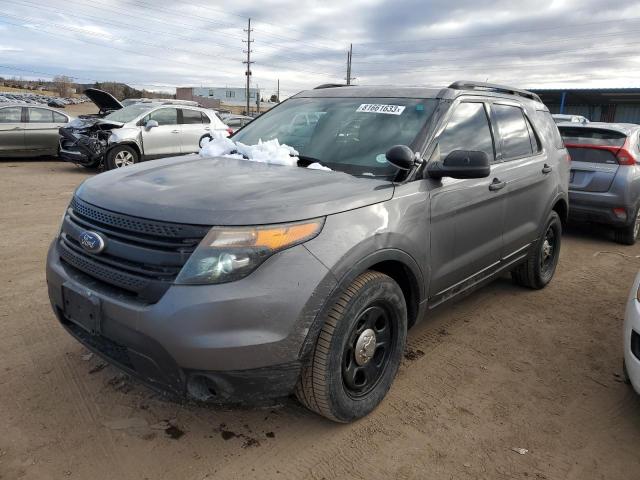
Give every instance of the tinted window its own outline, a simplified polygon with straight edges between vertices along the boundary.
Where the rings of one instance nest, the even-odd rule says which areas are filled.
[[[168,125],[175,125],[178,123],[177,116],[177,109],[173,108],[163,108],[153,112],[149,115],[149,119],[154,120],[158,123],[159,126]]]
[[[28,123],[53,123],[53,111],[39,108],[28,108]]]
[[[210,118],[205,114],[201,112],[201,117],[203,125],[204,124],[210,124],[211,122]]]
[[[67,123],[67,118],[63,115],[59,113],[55,112],[53,112],[53,115],[54,123]]]
[[[21,107],[11,107],[5,108],[0,109],[0,123],[21,123]]]
[[[527,125],[522,110],[518,107],[503,105],[493,105],[492,109],[502,143],[502,156],[503,160],[518,158],[532,154],[532,148]]]
[[[200,112],[194,110],[182,109],[183,119],[182,124],[202,124],[202,116]]]
[[[558,149],[564,149],[564,144],[561,137],[555,122],[549,111],[537,110],[536,112],[537,116],[536,118],[537,122],[541,127],[545,138],[553,140],[554,146]]]
[[[492,137],[488,120],[483,103],[461,103],[455,109],[445,129],[439,138],[438,143],[440,154],[440,159],[443,160],[451,152],[457,150],[480,151],[485,152],[492,162],[495,157]]]
[[[528,128],[528,132],[530,137],[532,149],[534,153],[542,152],[542,147],[541,142],[536,131],[534,130],[533,126],[529,120],[529,119],[525,117],[525,120]]]
[[[620,132],[603,129],[574,127],[560,127],[560,131],[562,138],[566,144],[598,145],[607,146],[617,146],[621,147],[624,143],[626,139],[626,135]]]

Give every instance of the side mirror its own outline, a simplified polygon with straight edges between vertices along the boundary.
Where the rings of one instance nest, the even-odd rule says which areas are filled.
[[[148,131],[149,130],[152,128],[160,126],[156,120],[148,120],[145,125],[145,127]]]
[[[443,177],[448,177],[460,179],[483,178],[490,176],[490,161],[486,152],[476,151],[457,150],[449,153],[445,159],[441,162],[432,162],[428,165],[427,170],[428,175],[433,178],[439,179]]]
[[[415,163],[415,155],[413,151],[407,146],[403,145],[397,145],[392,147],[386,152],[385,156],[387,161],[398,168],[405,171],[411,169]]]

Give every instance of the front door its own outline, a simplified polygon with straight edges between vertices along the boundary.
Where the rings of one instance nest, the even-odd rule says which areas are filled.
[[[36,107],[27,107],[27,111],[25,133],[25,141],[26,149],[34,153],[47,154],[56,154],[59,142],[59,135],[58,131],[60,127],[64,126],[67,121],[67,117],[59,113],[49,109]]]
[[[474,283],[499,263],[502,244],[502,235],[504,208],[504,191],[499,164],[495,163],[496,158],[492,133],[485,104],[481,102],[463,102],[452,107],[452,113],[444,129],[437,139],[438,144],[433,154],[443,159],[451,152],[457,150],[484,151],[492,161],[491,176],[479,179],[461,179],[443,178],[440,185],[435,186],[430,192],[431,240],[431,278],[429,290],[433,305],[445,300]]]
[[[8,107],[0,108],[0,154],[5,156],[10,154],[23,152],[25,149],[25,144],[24,133],[25,123],[23,122],[22,113],[23,108],[18,106]]]
[[[142,131],[143,148],[144,156],[148,158],[157,158],[180,154],[181,152],[181,127],[178,121],[178,109],[171,107],[162,107],[150,113],[143,121],[141,127]],[[146,122],[150,120],[154,120],[158,123],[158,127],[149,128],[145,126]]]

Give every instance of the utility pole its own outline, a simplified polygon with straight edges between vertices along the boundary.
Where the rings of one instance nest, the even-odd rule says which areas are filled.
[[[245,71],[246,79],[246,114],[249,115],[250,111],[250,78],[252,74],[250,65],[254,63],[251,59],[251,44],[253,41],[251,38],[251,34],[253,30],[251,28],[251,20],[249,17],[248,22],[248,28],[243,31],[247,32],[247,40],[242,41],[247,43],[247,50],[243,52],[247,54],[247,60],[243,62],[247,65],[246,72]]]
[[[347,51],[347,75],[346,77],[347,85],[351,85],[351,81],[355,79],[356,78],[353,78],[351,74],[352,68],[352,59],[353,47],[351,43],[350,46],[348,53]]]
[[[279,78],[277,81],[277,103],[281,102],[280,101],[280,87]]]

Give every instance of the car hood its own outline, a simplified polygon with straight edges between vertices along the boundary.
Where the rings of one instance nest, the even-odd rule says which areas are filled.
[[[91,117],[89,118],[77,118],[71,121],[67,127],[61,127],[65,129],[76,130],[89,130],[94,129],[105,130],[117,128],[120,128],[125,124],[121,122],[110,121],[95,117]]]
[[[153,161],[104,173],[87,180],[77,189],[76,194],[81,200],[102,208],[116,212],[148,219],[202,225],[255,225],[287,222],[319,217],[378,203],[393,197],[393,183],[385,180],[352,177],[346,173],[315,170],[298,167],[275,165],[222,157],[202,158],[199,154]]]
[[[123,106],[117,99],[107,92],[98,89],[90,88],[83,92],[101,111],[106,110],[112,111],[121,109]]]

